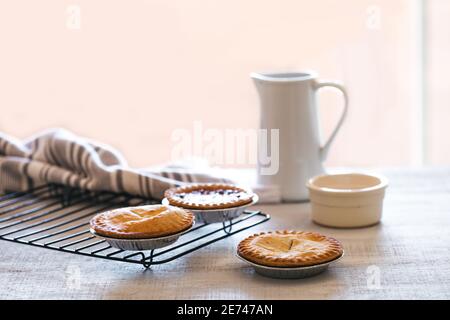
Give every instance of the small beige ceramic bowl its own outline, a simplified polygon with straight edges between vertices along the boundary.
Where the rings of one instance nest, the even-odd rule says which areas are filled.
[[[381,218],[383,205],[383,199],[388,182],[385,177],[379,176],[355,173],[347,174],[321,175],[310,179],[306,185],[309,190],[312,212],[312,219],[317,223],[325,226],[346,228],[353,227],[363,227],[373,225],[379,222]]]

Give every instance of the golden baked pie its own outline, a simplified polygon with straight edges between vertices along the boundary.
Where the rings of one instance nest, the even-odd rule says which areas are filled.
[[[109,237],[129,239],[140,239],[161,237],[166,236],[180,232],[190,228],[194,222],[194,216],[190,211],[180,208],[164,205],[147,205],[143,206],[131,207],[117,209],[101,213],[92,218],[90,222],[91,227],[97,234]]]
[[[250,236],[239,243],[237,250],[239,255],[244,258],[257,264],[275,267],[298,267],[315,265],[327,262],[335,259],[343,254],[343,249],[340,243],[336,239],[312,232],[292,231],[276,231],[274,232],[261,233]]]
[[[253,198],[253,193],[249,192],[244,189],[228,184],[194,184],[196,185],[191,185],[168,189],[165,193],[165,196],[171,205],[191,209],[220,209],[236,207],[246,204],[251,203]]]

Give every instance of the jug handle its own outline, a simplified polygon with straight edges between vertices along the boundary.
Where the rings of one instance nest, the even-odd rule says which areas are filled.
[[[338,122],[327,141],[325,143],[320,149],[320,155],[322,160],[326,159],[330,146],[342,125],[347,114],[348,108],[348,95],[346,90],[344,86],[336,82],[330,81],[316,81],[315,86],[316,91],[324,87],[332,87],[338,89],[343,94],[344,100],[344,105],[342,113]]]

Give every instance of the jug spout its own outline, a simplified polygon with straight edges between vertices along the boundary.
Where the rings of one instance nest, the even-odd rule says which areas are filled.
[[[268,83],[284,83],[299,82],[316,78],[317,74],[312,71],[307,71],[303,72],[280,72],[276,73],[264,72],[251,72],[250,76],[256,84],[263,82]]]

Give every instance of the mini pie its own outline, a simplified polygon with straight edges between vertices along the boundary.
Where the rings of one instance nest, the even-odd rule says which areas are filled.
[[[250,203],[252,202],[253,197],[253,193],[249,192],[244,189],[228,184],[194,184],[196,185],[191,185],[173,188],[166,190],[165,196],[171,205],[189,209],[222,209],[235,207]]]
[[[312,232],[292,231],[276,231],[274,232],[264,232],[250,236],[239,243],[237,250],[239,255],[249,261],[262,265],[274,267],[298,267],[315,265],[327,262],[335,259],[343,254],[343,250],[342,246],[336,239]]]
[[[90,222],[91,228],[97,233],[102,236],[127,239],[139,239],[163,237],[189,229],[194,224],[194,215],[189,211],[184,209],[171,206],[161,205],[146,205],[144,206],[130,207],[117,209],[101,213],[92,218]]]

